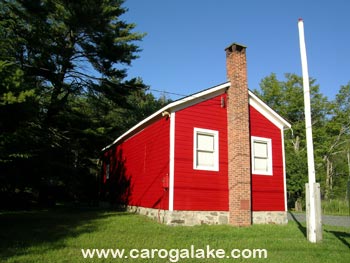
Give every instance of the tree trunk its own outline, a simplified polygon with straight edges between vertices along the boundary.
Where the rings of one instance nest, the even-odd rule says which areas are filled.
[[[295,141],[292,141],[295,154],[296,153],[300,152],[299,151],[300,145],[300,137],[298,136],[296,136]]]
[[[325,199],[328,200],[330,199],[333,187],[333,164],[331,160],[330,160],[328,156],[326,158],[325,156],[326,162],[326,176],[325,193]]]

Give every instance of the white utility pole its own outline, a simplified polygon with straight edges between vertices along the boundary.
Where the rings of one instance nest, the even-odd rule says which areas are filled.
[[[306,191],[307,209],[307,237],[310,242],[315,243],[322,239],[321,211],[320,205],[319,184],[316,184],[314,161],[313,138],[312,133],[311,109],[309,80],[306,50],[304,35],[304,29],[303,20],[299,19],[298,23],[299,33],[299,38],[301,59],[303,80],[304,98],[304,103],[306,134],[307,150],[308,172],[308,182]]]

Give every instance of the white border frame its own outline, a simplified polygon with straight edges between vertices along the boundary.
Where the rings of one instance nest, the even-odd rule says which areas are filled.
[[[215,171],[219,171],[219,133],[217,130],[213,130],[200,128],[194,128],[193,133],[193,169],[196,170]],[[213,167],[203,166],[198,166],[197,163],[197,134],[199,133],[206,134],[215,136],[214,137],[214,165]]]
[[[255,136],[251,136],[251,158],[252,174],[257,175],[267,175],[272,176],[273,174],[273,160],[272,143],[272,139],[270,138],[259,137]],[[267,143],[268,151],[268,170],[267,172],[257,171],[255,170],[254,163],[254,142],[257,141],[265,142]]]

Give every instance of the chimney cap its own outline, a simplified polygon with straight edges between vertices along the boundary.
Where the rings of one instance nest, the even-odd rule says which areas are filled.
[[[230,51],[232,52],[233,50],[242,51],[240,50],[245,49],[248,47],[246,46],[235,42],[233,43],[227,47],[226,46],[225,51]]]

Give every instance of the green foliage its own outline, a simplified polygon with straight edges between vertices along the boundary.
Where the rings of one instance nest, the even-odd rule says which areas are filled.
[[[320,93],[319,88],[314,79],[310,79],[313,138],[314,144],[314,154],[317,180],[321,182],[321,188],[323,197],[327,199],[334,198],[344,198],[346,193],[346,184],[349,164],[346,159],[346,153],[349,152],[350,94],[350,85],[342,86],[334,101],[330,101]],[[285,142],[287,173],[287,187],[289,199],[289,206],[293,208],[295,200],[305,198],[304,186],[308,179],[307,170],[306,140],[305,136],[304,103],[302,78],[294,74],[285,74],[285,81],[277,80],[276,75],[272,73],[261,81],[260,90],[255,91],[265,102],[285,118],[292,124],[292,130],[285,131]]]
[[[99,170],[97,163],[101,149],[113,140],[128,128],[163,105],[160,100],[147,93],[145,84],[138,78],[126,80],[127,74],[126,68],[137,56],[139,49],[135,42],[142,40],[143,34],[134,32],[135,26],[124,21],[120,18],[126,11],[121,0],[81,0],[73,1],[57,0],[5,0],[0,3],[0,102],[0,125],[2,132],[0,136],[0,195],[4,194],[1,199],[0,206],[11,206],[11,201],[16,196],[28,193],[44,204],[54,203],[54,198],[67,199],[90,200],[97,198],[97,177]]]
[[[29,123],[32,119],[32,113],[35,112],[36,102],[35,90],[24,82],[24,75],[22,70],[12,62],[4,61],[0,60],[0,120],[1,118],[0,127],[1,131],[0,136],[0,163],[10,163],[16,160],[28,159],[31,155],[31,151],[24,146],[24,135],[29,131],[28,127]]]
[[[6,105],[25,102],[27,98],[33,97],[35,94],[35,89],[28,89],[30,90],[23,89],[23,71],[21,70],[12,63],[5,61],[0,61],[0,76],[1,80],[0,87],[0,106],[4,106]]]
[[[347,181],[350,180],[350,108],[349,104],[350,100],[350,82],[349,84],[341,87],[335,99],[332,103],[332,111],[328,123],[326,124],[327,136],[324,141],[324,145],[328,148],[324,156],[327,171],[325,185],[325,198],[330,199],[341,197],[342,199],[346,193],[346,189]]]
[[[350,217],[350,210],[348,201],[342,200],[326,200],[321,203],[322,207],[322,214],[325,215],[340,215],[344,216],[349,215]]]

